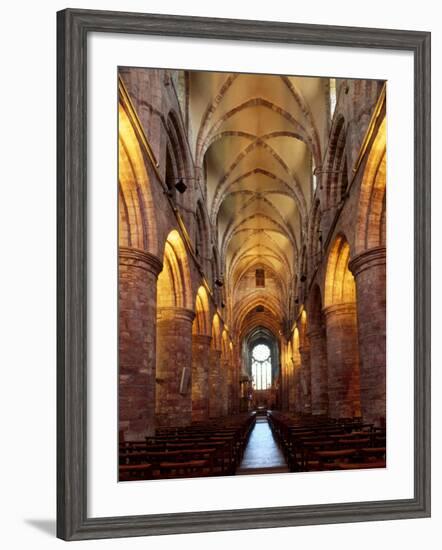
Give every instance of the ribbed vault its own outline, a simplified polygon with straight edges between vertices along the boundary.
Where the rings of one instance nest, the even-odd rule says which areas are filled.
[[[261,75],[197,72],[190,72],[188,92],[192,147],[206,197],[207,211],[213,229],[225,288],[226,316],[233,332],[243,338],[259,326],[271,331],[278,337],[289,318],[289,293],[296,275],[302,246],[307,230],[307,219],[313,191],[312,167],[320,165],[329,122],[327,79]],[[261,287],[256,277],[263,272],[264,281]]]

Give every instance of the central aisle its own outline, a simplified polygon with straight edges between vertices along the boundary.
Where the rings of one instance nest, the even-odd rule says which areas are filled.
[[[289,472],[285,459],[274,438],[268,423],[267,418],[258,418],[252,432],[241,463],[235,474],[238,475]]]

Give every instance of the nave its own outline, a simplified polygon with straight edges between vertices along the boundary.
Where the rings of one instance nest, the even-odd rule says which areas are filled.
[[[119,72],[118,254],[119,346],[119,480],[127,480],[313,471],[386,466],[386,243],[387,225],[386,82],[380,81],[120,67]]]

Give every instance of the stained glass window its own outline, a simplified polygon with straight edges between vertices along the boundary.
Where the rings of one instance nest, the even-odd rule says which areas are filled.
[[[257,390],[264,390],[270,388],[272,383],[271,376],[271,357],[270,348],[264,344],[257,344],[252,351],[252,370],[253,388]]]

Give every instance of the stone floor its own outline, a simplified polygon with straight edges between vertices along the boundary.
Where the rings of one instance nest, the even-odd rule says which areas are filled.
[[[289,470],[283,454],[274,439],[266,418],[258,418],[252,432],[241,463],[236,472],[237,475],[255,474],[262,473],[275,473],[288,472]]]

